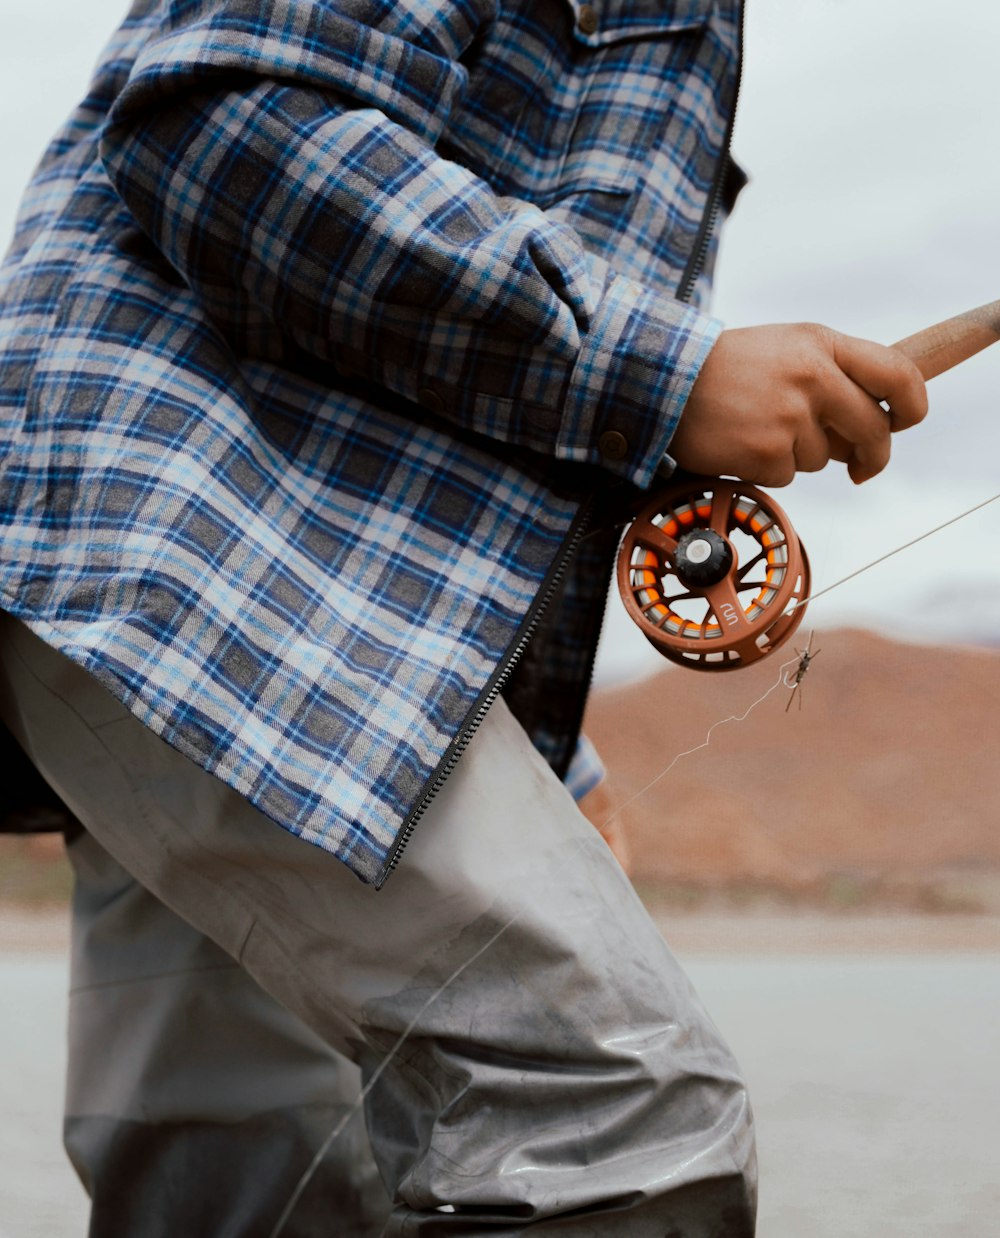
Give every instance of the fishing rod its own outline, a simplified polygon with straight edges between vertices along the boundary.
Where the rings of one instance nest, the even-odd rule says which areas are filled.
[[[772,497],[754,485],[736,479],[687,476],[666,486],[640,510],[624,535],[617,558],[617,582],[626,610],[648,641],[671,662],[701,670],[720,671],[736,669],[758,661],[782,646],[801,625],[810,597],[811,574],[807,554],[786,513]],[[927,381],[1000,340],[1000,301],[995,301],[929,327],[892,345],[915,363]]]

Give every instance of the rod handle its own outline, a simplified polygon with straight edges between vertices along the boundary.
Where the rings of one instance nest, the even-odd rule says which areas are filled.
[[[892,346],[902,352],[917,364],[926,381],[952,368],[981,350],[1000,340],[1000,300],[981,306],[931,326],[900,341]]]

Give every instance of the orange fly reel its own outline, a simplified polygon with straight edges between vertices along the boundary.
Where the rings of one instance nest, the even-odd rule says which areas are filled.
[[[694,477],[669,485],[641,510],[625,534],[617,559],[617,580],[627,610],[647,638],[661,653],[678,664],[711,671],[736,669],[763,658],[788,640],[801,623],[811,584],[806,554],[785,513],[767,493],[737,480]]]

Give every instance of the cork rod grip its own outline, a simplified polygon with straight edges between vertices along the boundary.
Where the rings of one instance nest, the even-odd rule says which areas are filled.
[[[926,381],[950,369],[979,351],[1000,340],[1000,301],[994,301],[929,327],[896,343],[893,347],[904,353],[915,362]]]

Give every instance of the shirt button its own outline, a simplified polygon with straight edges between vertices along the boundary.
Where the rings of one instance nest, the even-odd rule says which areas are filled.
[[[584,35],[592,35],[597,32],[599,25],[599,21],[597,11],[592,5],[584,4],[580,9],[578,22],[579,28]]]
[[[628,451],[628,442],[624,435],[617,431],[610,430],[602,433],[598,441],[598,449],[602,457],[611,461],[619,461],[625,458]]]
[[[442,397],[433,389],[426,387],[418,389],[417,395],[417,399],[421,407],[433,414],[440,415],[445,412],[445,403]]]

